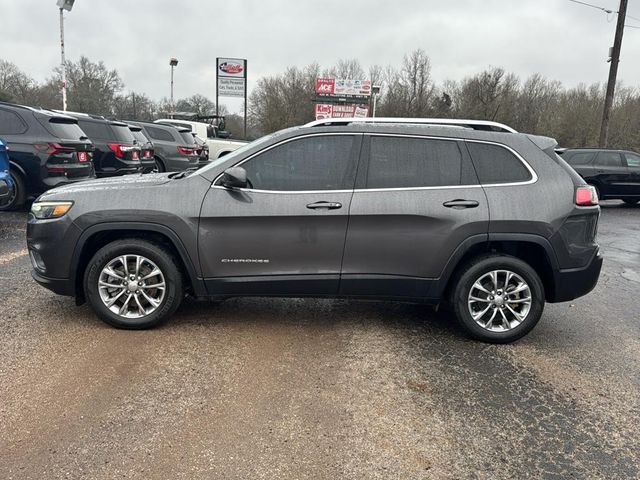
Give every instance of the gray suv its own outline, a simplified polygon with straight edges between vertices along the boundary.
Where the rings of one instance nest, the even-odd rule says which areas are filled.
[[[508,127],[491,122],[455,120],[339,119],[321,121],[267,135],[196,171],[105,179],[51,190],[35,201],[28,223],[27,237],[35,281],[59,294],[75,296],[79,304],[87,299],[100,318],[117,328],[139,329],[156,326],[175,312],[185,295],[218,299],[239,296],[313,297],[383,299],[448,305],[466,332],[477,339],[499,343],[514,341],[529,332],[539,320],[546,302],[569,301],[594,289],[603,262],[595,239],[600,208],[595,192],[554,151],[557,142],[548,138],[517,133]]]

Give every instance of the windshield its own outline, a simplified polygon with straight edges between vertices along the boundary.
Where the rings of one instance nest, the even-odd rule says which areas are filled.
[[[141,130],[131,130],[132,133],[134,137],[138,143],[143,145],[147,143],[149,143],[149,141],[142,132]]]
[[[75,121],[69,121],[62,119],[53,118],[46,122],[47,121],[41,122],[50,133],[59,139],[72,140],[79,140],[83,137],[87,138],[85,134]]]
[[[194,138],[192,133],[189,131],[179,131],[179,133],[184,142],[185,145],[192,145],[196,144],[196,142]]]
[[[280,131],[262,137],[258,139],[248,143],[224,156],[216,159],[210,162],[205,166],[198,170],[198,173],[201,173],[217,167],[219,165],[225,162],[232,160],[237,157],[243,155],[243,153],[250,149],[254,148],[267,143],[277,136],[281,135],[285,131]]]
[[[126,125],[115,124],[111,124],[111,127],[115,135],[115,137],[118,141],[130,144],[134,144],[134,137],[132,133]]]

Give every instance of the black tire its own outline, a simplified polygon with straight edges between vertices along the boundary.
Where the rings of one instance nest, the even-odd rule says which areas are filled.
[[[155,166],[152,170],[152,172],[157,173],[162,173],[166,171],[165,165],[164,164],[161,159],[157,158],[159,157],[154,157],[155,162]]]
[[[87,299],[99,318],[113,327],[127,329],[145,329],[157,326],[169,318],[179,306],[184,296],[183,278],[181,272],[171,251],[165,247],[139,238],[117,240],[99,249],[88,263],[84,278],[84,290]],[[114,259],[123,255],[141,255],[152,261],[160,269],[165,280],[166,288],[163,299],[158,307],[152,312],[139,318],[126,318],[111,311],[102,301],[98,288],[100,273],[106,265]]]
[[[636,198],[637,199],[623,199],[623,202],[628,205],[636,205],[639,201],[640,203],[640,199]]]
[[[17,210],[23,207],[25,203],[26,199],[26,190],[24,180],[21,174],[18,173],[13,170],[11,170],[10,174],[14,184],[14,194],[8,203],[0,208],[0,211],[6,211]]]
[[[522,260],[505,255],[496,254],[477,258],[471,261],[459,274],[455,280],[451,303],[457,320],[463,329],[473,338],[490,343],[507,343],[512,342],[524,336],[534,328],[540,319],[544,308],[545,300],[544,288],[540,279],[535,270]],[[485,274],[495,270],[508,270],[520,276],[527,284],[531,293],[531,304],[528,312],[522,322],[509,330],[498,332],[489,330],[478,324],[472,317],[468,306],[469,296],[473,284]]]

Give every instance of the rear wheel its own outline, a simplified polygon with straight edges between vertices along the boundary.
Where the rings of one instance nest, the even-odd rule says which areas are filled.
[[[628,205],[633,205],[637,204],[640,200],[639,198],[634,198],[636,199],[623,199],[623,202]]]
[[[479,258],[471,262],[458,277],[453,296],[453,307],[457,320],[470,336],[483,341],[494,343],[507,343],[517,340],[533,329],[541,317],[545,303],[544,290],[539,276],[528,264],[516,258],[503,255],[493,255]]]
[[[87,299],[99,317],[107,323],[117,328],[134,329],[150,328],[160,324],[173,314],[180,304],[184,293],[181,272],[171,252],[164,247],[141,239],[126,239],[113,242],[100,249],[89,262],[85,273],[84,286]]]
[[[26,192],[24,180],[20,174],[12,170],[10,173],[14,186],[13,192],[10,198],[8,203],[0,208],[0,211],[4,211],[15,210],[20,208],[24,205],[26,198]]]
[[[163,163],[158,157],[154,157],[155,162],[155,166],[152,171],[154,173],[161,173],[166,171],[165,167]]]

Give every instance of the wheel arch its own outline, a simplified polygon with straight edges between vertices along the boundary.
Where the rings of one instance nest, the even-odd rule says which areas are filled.
[[[125,222],[117,223],[101,223],[88,228],[81,235],[76,245],[72,259],[71,273],[76,295],[76,300],[78,304],[84,303],[85,298],[83,280],[86,268],[92,256],[101,248],[111,242],[125,238],[138,238],[165,245],[173,252],[187,282],[186,289],[196,296],[202,296],[206,295],[204,284],[198,276],[193,262],[179,236],[172,230],[164,225],[148,223]]]
[[[438,291],[432,295],[447,301],[454,286],[456,278],[470,260],[479,256],[494,253],[500,253],[514,257],[524,261],[534,269],[542,281],[545,293],[545,297],[551,301],[555,298],[555,279],[554,272],[559,269],[555,253],[549,241],[545,238],[538,235],[513,233],[491,233],[487,235],[477,235],[468,239],[459,246],[448,261],[438,283]]]

